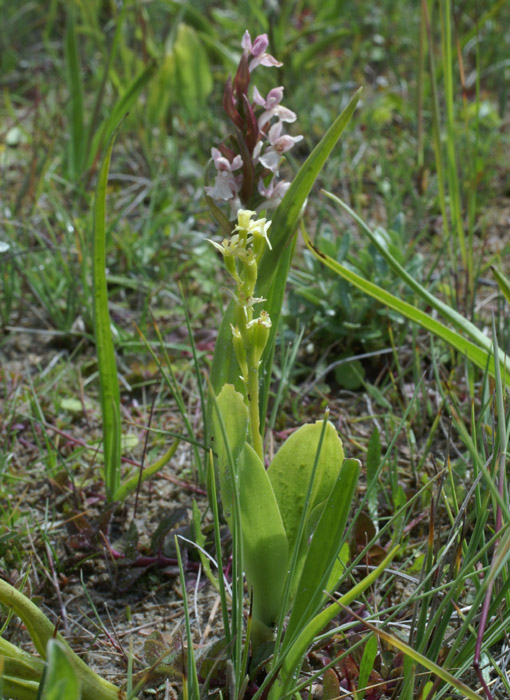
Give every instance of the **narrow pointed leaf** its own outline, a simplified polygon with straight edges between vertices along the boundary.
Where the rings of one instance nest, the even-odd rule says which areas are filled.
[[[33,642],[36,649],[42,657],[46,659],[46,651],[49,640],[55,637],[64,646],[75,671],[80,680],[83,700],[119,700],[124,697],[122,691],[112,684],[99,676],[76,654],[69,647],[60,633],[55,631],[55,626],[33,602],[22,593],[0,578],[0,602],[15,613],[23,622]]]
[[[491,266],[492,271],[495,277],[500,290],[509,304],[510,304],[510,282],[506,276],[495,267]]]
[[[84,122],[82,73],[74,21],[74,11],[71,5],[68,12],[64,46],[66,63],[66,73],[69,95],[68,109],[69,119],[69,153],[68,164],[71,176],[75,182],[81,174],[84,160],[86,139],[84,129]]]
[[[284,249],[289,243],[293,235],[303,207],[319,174],[340,137],[351,119],[361,95],[362,88],[359,88],[346,107],[333,123],[297,173],[276,211],[272,221],[270,237],[272,248],[267,250],[261,261],[257,283],[257,296],[265,296],[272,282],[273,276]]]
[[[324,598],[323,591],[328,582],[330,572],[340,551],[345,528],[357,482],[360,468],[359,460],[349,459],[344,461],[333,488],[329,487],[330,494],[314,533],[308,549],[286,633],[286,638],[291,640],[296,633],[305,626],[311,617],[315,615]]]
[[[89,154],[88,167],[92,166],[98,153],[105,143],[108,143],[119,123],[126,115],[132,107],[135,101],[143,89],[153,76],[157,67],[157,63],[151,62],[145,67],[140,72],[127,87],[124,92],[117,101],[97,131],[93,139]]]
[[[429,305],[440,313],[454,325],[460,328],[475,342],[489,350],[491,343],[489,338],[464,316],[447,304],[436,297],[424,287],[392,256],[387,247],[382,244],[379,238],[347,204],[331,193],[324,191],[325,195],[346,211],[360,227],[370,240],[372,244],[383,257],[394,272]]]

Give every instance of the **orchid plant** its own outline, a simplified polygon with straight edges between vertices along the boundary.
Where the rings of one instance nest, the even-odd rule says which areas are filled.
[[[346,576],[348,554],[345,547],[345,528],[359,474],[359,460],[344,459],[342,442],[333,424],[327,420],[301,426],[281,447],[266,471],[259,417],[259,375],[261,360],[269,335],[271,320],[267,310],[254,311],[267,300],[255,296],[259,262],[270,243],[268,235],[271,223],[264,218],[254,220],[255,210],[238,210],[238,222],[229,239],[212,243],[222,254],[225,266],[235,283],[233,322],[230,329],[242,385],[241,392],[228,382],[214,399],[213,432],[223,511],[234,540],[239,539],[241,546],[233,549],[237,554],[236,571],[244,572],[253,596],[251,625],[245,648],[251,643],[254,656],[265,646],[274,660],[270,698],[277,699],[288,691],[309,645],[324,626],[339,611],[335,603],[322,610],[327,598]],[[385,557],[384,563],[341,599],[346,603],[372,583],[394,555],[394,551]],[[284,620],[290,610],[290,617],[283,637]]]
[[[243,52],[234,79],[228,78],[224,92],[223,105],[234,132],[211,152],[216,172],[214,184],[207,184],[205,189],[209,205],[224,234],[221,243],[213,240],[235,285],[219,331],[212,365],[210,415],[217,470],[210,475],[211,504],[216,513],[216,473],[219,481],[223,513],[232,534],[233,590],[242,595],[243,574],[252,593],[252,613],[245,632],[244,652],[240,648],[242,634],[237,611],[235,629],[230,628],[227,603],[223,600],[223,614],[228,645],[232,647],[233,680],[229,697],[242,698],[248,675],[263,658],[267,674],[253,698],[266,697],[276,700],[291,693],[305,654],[314,638],[338,612],[337,602],[325,607],[328,597],[348,575],[345,528],[359,473],[359,461],[344,458],[342,442],[333,424],[327,418],[298,428],[279,449],[266,470],[264,448],[264,426],[276,332],[293,251],[296,229],[310,190],[353,113],[360,94],[358,90],[289,184],[279,178],[281,158],[304,137],[285,134],[285,126],[296,121],[296,114],[282,105],[283,87],[274,87],[264,98],[255,85],[249,98],[251,74],[257,67],[282,65],[267,52],[268,37],[260,34],[253,42],[246,31],[242,43]],[[346,605],[378,577],[393,556],[395,551],[387,554],[382,564],[339,600]],[[243,609],[232,597],[232,611]],[[228,216],[223,212],[222,204],[231,208]],[[273,209],[272,221],[264,218]],[[218,543],[220,525],[216,519]]]

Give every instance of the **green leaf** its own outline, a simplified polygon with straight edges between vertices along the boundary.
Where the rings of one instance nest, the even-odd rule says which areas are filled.
[[[0,678],[4,678],[7,676],[14,678],[15,677],[26,680],[39,681],[44,670],[45,666],[44,662],[39,658],[25,651],[20,649],[0,636],[0,658],[2,658],[3,667],[0,673]]]
[[[253,448],[246,442],[239,458],[239,490],[244,563],[247,580],[253,586],[253,605],[252,640],[255,644],[268,639],[257,639],[257,634],[262,631],[256,627],[259,621],[268,631],[269,640],[272,636],[272,628],[279,616],[284,584],[287,576],[288,557],[289,549],[285,530],[272,486],[264,465]]]
[[[342,695],[342,689],[341,691],[339,680],[337,675],[333,668],[330,668],[325,671],[323,679],[323,689],[322,700],[338,700]]]
[[[235,390],[232,385],[226,384],[215,400],[216,405],[213,417],[214,450],[218,457],[218,466],[221,498],[225,517],[231,529],[231,521],[234,498],[233,480],[235,476],[231,470],[236,468],[239,455],[245,444],[248,434],[248,409],[241,394]]]
[[[324,590],[327,586],[331,571],[338,557],[344,537],[344,532],[358,478],[360,466],[359,460],[347,459],[342,463],[340,472],[336,472],[333,484],[327,481],[328,498],[308,548],[286,632],[284,647],[305,626],[320,607],[324,599]]]
[[[278,617],[287,570],[288,550],[287,538],[272,486],[265,468],[257,454],[246,441],[248,434],[248,409],[241,394],[236,391],[232,385],[226,384],[217,398],[213,420],[214,448],[217,455],[221,497],[225,517],[231,531],[234,536],[233,520],[235,495],[238,491],[243,558],[247,580],[253,588],[253,617],[252,638],[254,645],[272,636],[271,628]]]
[[[38,700],[39,688],[39,682],[22,678],[9,676],[7,674],[0,676],[0,690],[2,693],[1,698],[14,698],[17,700]]]
[[[323,420],[302,426],[286,440],[275,456],[267,472],[273,488],[288,538],[290,552],[294,547],[303,508],[316,456],[322,429]],[[325,431],[311,495],[310,512],[320,503],[326,502],[338,477],[344,457],[342,443],[332,423],[328,422]]]
[[[458,332],[452,331],[440,322],[436,322],[430,315],[424,314],[415,307],[400,300],[400,309],[384,301],[385,304],[398,311],[444,339],[484,370],[489,366],[489,371],[494,377],[494,362],[491,356],[493,351],[491,339],[461,314],[450,306],[433,295],[418,282],[413,276],[409,274],[381,243],[379,238],[351,208],[336,196],[328,192],[324,192],[326,196],[338,204],[353,218],[384,258],[394,272],[429,305],[472,340],[474,344],[464,339]],[[501,365],[510,381],[510,360],[503,355],[498,353]],[[312,245],[307,244],[311,251],[326,264],[331,267],[325,260],[325,256]],[[369,294],[378,298],[373,292],[375,287],[379,296],[384,291],[375,285],[371,285],[372,291],[365,290]],[[347,279],[341,271],[337,270],[340,275]],[[417,318],[412,318],[414,310]],[[396,299],[391,293],[389,297]],[[424,326],[424,320],[428,325]]]
[[[138,488],[139,484],[143,483],[161,470],[170,460],[174,455],[180,443],[179,438],[172,443],[171,447],[167,450],[163,456],[151,465],[144,467],[140,474],[139,471],[124,481],[115,492],[112,500],[123,502],[127,496]]]
[[[175,91],[175,98],[178,104],[192,120],[196,120],[200,117],[205,106],[207,98],[213,87],[213,81],[207,54],[197,34],[193,28],[181,22],[178,28],[175,42],[173,48],[173,71],[170,76],[170,82],[168,89]]]
[[[369,682],[370,674],[372,673],[376,656],[377,656],[378,648],[377,640],[375,636],[370,636],[365,646],[359,668],[358,689],[358,699],[363,700],[365,693],[365,688]]]
[[[170,36],[166,43],[169,48],[159,68],[148,99],[148,107],[152,122],[167,124],[170,110],[174,108],[179,113],[193,121],[197,121],[203,117],[207,99],[213,88],[213,81],[208,56],[201,39],[195,30],[187,24],[181,22],[176,29],[172,27]]]
[[[112,500],[120,484],[121,444],[120,396],[115,355],[108,304],[108,292],[106,276],[106,195],[109,168],[114,140],[112,136],[101,167],[96,189],[94,209],[93,266],[93,300],[94,326],[99,372],[103,435],[105,484],[108,501]]]
[[[44,687],[43,700],[80,700],[80,685],[72,664],[68,658],[65,648],[57,639],[50,639],[47,648],[47,660],[48,664],[46,672]]]
[[[46,659],[46,653],[48,642],[55,637],[64,647],[68,656],[81,683],[83,700],[119,700],[121,691],[115,686],[99,676],[76,654],[69,647],[60,633],[55,631],[55,626],[29,598],[6,582],[0,579],[0,602],[21,618],[33,642],[36,649],[42,657]],[[10,679],[16,682],[21,682],[22,688],[28,687],[31,682],[18,679]],[[23,694],[19,691],[19,697],[35,697],[35,695]],[[4,678],[4,690],[6,690],[6,684]],[[13,693],[13,697],[18,697],[17,693]],[[20,657],[21,662],[27,657]],[[29,665],[33,665],[28,658]],[[0,652],[3,648],[0,644]]]

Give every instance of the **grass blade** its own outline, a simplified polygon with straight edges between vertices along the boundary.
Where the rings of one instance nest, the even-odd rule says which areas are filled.
[[[401,265],[380,242],[371,230],[359,216],[346,204],[333,194],[324,191],[325,195],[349,213],[386,261],[392,270],[414,291],[428,304],[450,321],[454,325],[461,329],[468,336],[479,345],[491,352],[492,345],[490,339],[472,323],[450,306],[433,295],[426,289],[411,275]]]
[[[97,184],[94,207],[93,268],[93,303],[95,338],[97,350],[101,405],[103,425],[104,470],[107,499],[111,502],[120,485],[121,443],[120,396],[115,355],[108,304],[108,294],[106,274],[106,195],[109,168],[115,135],[111,140],[103,160]]]
[[[510,280],[500,271],[495,267],[491,265],[491,269],[495,277],[500,290],[507,301],[510,305]]]
[[[344,532],[360,470],[360,462],[354,459],[346,459],[343,464],[340,473],[312,537],[309,547],[286,632],[285,640],[291,641],[318,610],[324,598],[323,590],[327,585],[330,572],[339,554],[345,536]]]
[[[187,678],[182,680],[187,682],[190,693],[190,698],[195,699],[200,697],[200,693],[197,673],[196,662],[191,629],[191,622],[187,597],[185,577],[179,543],[177,534],[174,538],[179,570],[179,575],[182,593],[183,607],[185,622],[187,646]]]
[[[64,47],[66,63],[66,75],[70,97],[68,106],[69,110],[69,152],[68,163],[71,177],[75,183],[81,174],[85,155],[85,146],[86,140],[85,135],[83,113],[83,90],[80,61],[74,22],[74,12],[71,4],[68,13]]]
[[[161,470],[170,460],[174,455],[180,443],[180,439],[176,439],[168,450],[164,453],[162,457],[152,464],[144,468],[123,482],[114,494],[113,500],[123,502],[128,495],[134,491],[143,483]]]
[[[381,563],[344,595],[326,608],[317,615],[304,626],[291,646],[284,649],[281,676],[282,687],[277,686],[272,689],[275,694],[269,693],[270,700],[276,700],[287,692],[294,681],[294,673],[300,667],[304,654],[314,639],[338,613],[338,606],[348,605],[379,578],[395,556],[399,550],[398,546],[391,550]],[[284,690],[281,694],[277,695],[280,690]]]

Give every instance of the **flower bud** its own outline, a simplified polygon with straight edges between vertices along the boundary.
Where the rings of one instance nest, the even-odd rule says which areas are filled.
[[[248,336],[253,352],[253,363],[254,367],[258,368],[263,353],[269,337],[271,326],[271,320],[269,315],[266,311],[262,310],[259,317],[251,321],[247,324]]]
[[[241,57],[240,63],[239,63],[234,80],[234,90],[239,101],[241,95],[245,95],[247,94],[250,81],[250,74],[248,60],[248,54],[245,50]]]
[[[257,279],[258,269],[257,262],[254,256],[252,254],[249,260],[246,260],[243,265],[243,281],[244,293],[247,298],[252,297],[254,292]]]
[[[233,344],[235,356],[241,370],[242,375],[241,378],[245,381],[247,381],[248,375],[248,369],[246,351],[243,339],[240,331],[238,327],[231,324],[231,328],[233,337]]]
[[[272,247],[268,237],[268,231],[272,221],[267,221],[264,217],[252,223],[250,231],[253,237],[253,249],[256,259],[259,260],[267,245],[271,251]]]
[[[239,129],[243,129],[244,124],[243,120],[236,107],[235,99],[233,94],[232,81],[230,75],[225,85],[223,100],[223,107],[225,112],[232,121]]]
[[[239,209],[237,215],[238,219],[238,223],[234,230],[241,231],[247,233],[249,229],[252,224],[251,219],[257,212],[250,210]]]
[[[252,153],[259,138],[259,125],[252,106],[247,96],[243,95],[244,112],[245,120],[245,141],[250,154]]]
[[[226,268],[229,273],[234,279],[237,283],[239,281],[239,277],[237,273],[235,262],[235,258],[231,255],[224,255],[224,261]]]

